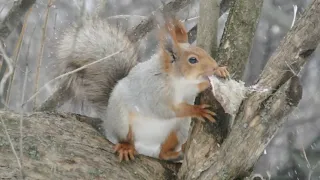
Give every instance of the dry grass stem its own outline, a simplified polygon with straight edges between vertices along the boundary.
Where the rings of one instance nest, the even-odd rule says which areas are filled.
[[[13,144],[9,134],[8,131],[7,127],[6,126],[2,117],[1,115],[0,117],[1,123],[3,127],[3,129],[5,133],[11,147],[13,153],[17,161],[18,165],[20,169],[20,174],[21,178],[23,177],[22,168],[22,166],[19,158]]]
[[[44,47],[46,36],[47,27],[49,14],[50,7],[52,6],[52,0],[49,0],[48,3],[45,15],[45,20],[44,24],[42,28],[42,36],[40,49],[37,62],[36,78],[35,81],[35,92],[39,91],[38,90],[39,78],[40,70],[42,62],[43,57]],[[35,96],[34,103],[34,107],[36,107],[37,100]]]
[[[32,11],[32,6],[28,11],[25,17],[22,28],[21,33],[20,33],[18,41],[15,47],[14,53],[13,66],[13,73],[10,79],[7,91],[6,104],[9,104],[10,99],[11,95],[11,90],[13,82],[15,78],[15,71],[19,60],[21,47],[23,40],[25,32],[26,29],[29,16]]]

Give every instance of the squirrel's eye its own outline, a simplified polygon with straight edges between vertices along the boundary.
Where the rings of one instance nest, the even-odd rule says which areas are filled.
[[[190,57],[188,61],[192,64],[194,64],[198,62],[197,58],[193,57],[191,57],[191,59]]]

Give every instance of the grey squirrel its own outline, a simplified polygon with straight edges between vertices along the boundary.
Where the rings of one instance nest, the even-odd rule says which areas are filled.
[[[230,75],[225,67],[219,67],[215,60],[206,53],[203,49],[189,44],[186,30],[182,23],[174,17],[165,18],[165,23],[160,32],[158,50],[149,60],[138,63],[137,46],[130,41],[124,32],[101,20],[93,20],[84,22],[83,26],[77,29],[73,28],[66,31],[59,44],[57,53],[59,61],[58,74],[62,74],[102,58],[120,50],[126,49],[106,60],[88,67],[63,79],[60,84],[60,92],[64,93],[60,99],[62,103],[72,97],[87,100],[103,122],[103,126],[106,138],[114,144],[114,148],[119,157],[120,161],[134,159],[135,154],[140,154],[164,160],[181,160],[184,152],[184,145],[187,139],[190,124],[192,116],[201,120],[207,119],[212,122],[216,122],[213,117],[215,113],[207,109],[209,106],[205,104],[193,105],[197,94],[210,87],[208,76],[215,74],[220,77],[226,77]]]

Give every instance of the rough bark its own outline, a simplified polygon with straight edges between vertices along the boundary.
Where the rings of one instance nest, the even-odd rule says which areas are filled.
[[[263,91],[254,91],[243,102],[235,119],[235,123],[230,133],[220,146],[215,142],[212,137],[206,136],[199,136],[200,133],[207,134],[207,132],[200,132],[205,126],[201,124],[196,124],[191,133],[192,141],[188,142],[189,149],[185,158],[186,162],[182,166],[179,172],[179,179],[232,179],[250,170],[283,122],[283,118],[298,104],[302,94],[302,90],[298,79],[294,74],[299,72],[301,68],[320,42],[320,0],[315,0],[308,9],[304,13],[293,28],[284,39],[265,67],[259,79],[254,87],[258,88]],[[199,153],[202,153],[205,158],[201,158]]]
[[[217,58],[220,64],[228,66],[228,70],[232,73],[233,79],[240,80],[244,71],[247,60],[248,60],[254,36],[259,19],[262,6],[263,0],[248,1],[244,0],[238,0],[240,1],[235,1],[233,6],[230,10],[226,26],[219,49]]]
[[[66,180],[71,179],[148,179],[170,179],[174,178],[174,173],[159,162],[150,158],[138,156],[134,162],[119,162],[112,149],[112,145],[99,133],[93,128],[82,122],[82,117],[66,114],[44,113],[35,113],[23,116],[23,173],[26,179],[62,179]],[[20,171],[15,157],[12,151],[3,126],[0,121],[0,178],[17,179]],[[0,111],[0,116],[4,121],[16,151],[19,152],[20,125],[20,114],[10,112]]]
[[[17,0],[19,1],[14,1],[13,7],[10,10],[0,25],[0,40],[5,40],[10,34],[18,25],[20,23],[21,23],[20,19],[22,16],[23,18],[25,14],[29,9],[35,2],[37,0]]]
[[[202,0],[201,2],[200,0],[199,15],[199,20],[198,25],[197,25],[199,29],[197,33],[197,45],[205,50],[213,57],[215,57],[217,49],[217,36],[218,22],[220,9],[218,0]]]

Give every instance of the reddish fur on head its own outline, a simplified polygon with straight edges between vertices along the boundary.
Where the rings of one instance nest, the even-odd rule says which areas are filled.
[[[165,72],[183,77],[190,80],[195,79],[199,79],[213,74],[215,69],[219,67],[216,62],[206,51],[199,47],[193,46],[188,43],[188,37],[187,32],[183,24],[178,20],[174,18],[167,18],[164,28],[161,32],[160,37],[160,45],[162,53],[163,67]],[[193,64],[189,62],[189,58],[196,58],[197,62]]]

